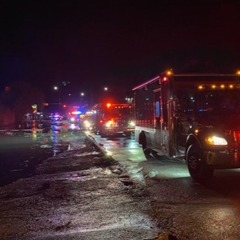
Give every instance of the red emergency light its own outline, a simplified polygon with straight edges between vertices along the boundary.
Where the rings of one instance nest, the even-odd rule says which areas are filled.
[[[111,103],[107,103],[106,106],[108,108],[112,107],[111,106]]]
[[[163,77],[162,81],[165,82],[169,79],[165,76],[166,77]]]

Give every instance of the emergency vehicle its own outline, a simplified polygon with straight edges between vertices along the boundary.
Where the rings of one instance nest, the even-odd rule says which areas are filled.
[[[101,103],[96,105],[90,110],[91,114],[88,115],[83,122],[83,127],[88,128],[100,135],[105,136],[109,136],[118,134],[122,134],[126,136],[130,136],[134,132],[135,124],[134,117],[134,113],[132,104],[126,103]]]
[[[78,106],[68,106],[67,108],[68,112],[67,114],[68,126],[68,130],[73,131],[79,131],[81,127],[80,124],[81,126],[80,122],[82,113],[80,110],[80,107]]]
[[[135,138],[144,149],[151,149],[157,151],[158,153],[172,157],[185,159],[191,177],[195,180],[201,182],[209,180],[213,175],[215,169],[240,168],[240,84],[239,80],[240,72],[233,74],[185,74],[175,73],[171,70],[163,73],[133,88],[136,125],[135,126]]]

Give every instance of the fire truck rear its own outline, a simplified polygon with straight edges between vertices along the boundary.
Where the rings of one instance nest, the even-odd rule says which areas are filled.
[[[133,108],[132,104],[124,103],[110,103],[102,104],[102,103],[94,106],[91,111],[92,112],[91,117],[88,118],[88,124],[91,123],[91,128],[97,133],[103,136],[109,136],[118,134],[122,134],[126,136],[130,136],[134,131],[135,125]]]
[[[135,113],[136,122],[135,131],[136,140],[142,145],[144,149],[152,149],[162,154],[172,157],[185,159],[190,174],[194,180],[201,182],[208,181],[213,175],[215,169],[240,168],[240,93],[239,72],[235,74],[174,74],[173,71],[167,71],[133,88],[134,93]]]

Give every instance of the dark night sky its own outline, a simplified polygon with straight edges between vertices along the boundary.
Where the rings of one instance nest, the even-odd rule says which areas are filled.
[[[99,88],[106,85],[127,90],[164,70],[169,67],[181,72],[191,71],[206,72],[234,72],[240,65],[240,1],[174,1],[166,0],[152,1],[148,0],[144,1],[116,1],[80,1],[57,1],[53,0],[43,1],[21,1],[1,0],[0,5],[0,81],[2,86],[15,81],[28,81],[38,86],[48,89],[55,83],[63,81],[70,81],[72,86],[77,91]]]

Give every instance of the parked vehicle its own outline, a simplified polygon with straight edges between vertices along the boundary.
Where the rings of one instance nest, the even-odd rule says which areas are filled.
[[[124,135],[129,136],[134,132],[135,124],[133,108],[133,105],[128,103],[101,103],[96,105],[91,109],[91,113],[86,117],[83,122],[83,126],[90,128],[97,133],[103,136],[109,136],[114,135],[119,133]]]
[[[28,113],[24,114],[22,122],[22,126],[21,127],[25,129],[29,129],[36,128],[41,129],[50,128],[51,126],[52,120],[50,115],[41,112],[37,112],[35,113]]]
[[[156,150],[158,153],[177,158],[185,158],[190,174],[194,180],[201,182],[209,180],[213,175],[215,169],[240,168],[240,93],[239,72],[235,74],[174,74],[172,70],[163,73],[133,88],[135,98],[134,100],[136,124],[135,129],[135,136],[137,141],[146,149]]]

